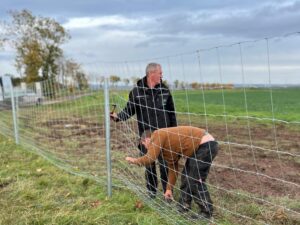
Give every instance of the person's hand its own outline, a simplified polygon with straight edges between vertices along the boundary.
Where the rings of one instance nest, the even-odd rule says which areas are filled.
[[[125,159],[128,163],[133,164],[137,163],[136,162],[136,158],[130,157],[126,157]]]
[[[173,195],[171,190],[166,190],[165,194],[164,192],[164,197],[166,201],[172,201],[173,199]]]
[[[118,121],[118,117],[116,113],[114,112],[112,113],[110,113],[110,119],[116,122]]]
[[[151,138],[145,138],[145,140],[141,142],[145,147],[147,150],[149,147],[151,142]]]

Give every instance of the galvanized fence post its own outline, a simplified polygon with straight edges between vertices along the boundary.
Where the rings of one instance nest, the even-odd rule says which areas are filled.
[[[17,120],[17,114],[15,98],[13,85],[12,84],[11,77],[10,79],[10,83],[9,81],[10,85],[9,84],[10,88],[10,92],[11,100],[12,112],[14,128],[14,132],[15,140],[16,144],[19,144],[19,136]]]
[[[112,195],[112,177],[111,170],[112,172],[111,165],[111,161],[110,142],[110,112],[109,93],[109,87],[108,78],[105,78],[104,88],[105,108],[105,129],[106,151],[106,155],[107,173],[107,182],[108,196],[111,197]]]

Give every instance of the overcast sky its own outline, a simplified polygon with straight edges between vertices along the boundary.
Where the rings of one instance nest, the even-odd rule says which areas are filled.
[[[251,83],[300,83],[300,34],[286,35],[300,31],[300,1],[292,0],[222,0],[201,1],[197,0],[109,0],[66,0],[62,1],[32,0],[23,1],[11,0],[1,0],[0,20],[9,20],[8,10],[14,10],[29,9],[35,15],[54,18],[59,22],[70,32],[72,39],[63,46],[66,56],[73,59],[82,64],[84,69],[95,74],[108,75],[114,73],[122,77],[143,76],[146,64],[151,61],[156,61],[162,64],[165,78],[172,81],[176,79],[189,81]],[[14,73],[13,64],[14,52],[7,49],[0,53],[0,59],[1,73],[5,72]],[[245,41],[253,41],[234,45],[229,44]],[[278,38],[265,39],[263,38],[278,36]]]

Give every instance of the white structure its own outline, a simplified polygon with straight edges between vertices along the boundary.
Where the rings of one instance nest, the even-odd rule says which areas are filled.
[[[0,96],[1,94],[0,100],[3,101],[3,100],[11,97],[12,84],[11,77],[10,75],[6,74],[2,76],[0,76],[1,83],[0,81]]]
[[[42,87],[40,82],[36,82],[35,85],[36,91],[36,95],[41,98],[43,96],[42,91]]]
[[[34,85],[34,88],[29,88],[27,84],[24,82],[21,83],[20,87],[15,87],[13,88],[12,84],[12,80],[10,75],[2,75],[4,76],[0,76],[0,101],[4,101],[6,99],[11,98],[11,94],[13,89],[14,91],[15,96],[19,97],[20,101],[26,103],[28,103],[41,104],[43,100],[42,87],[40,82],[36,82]]]

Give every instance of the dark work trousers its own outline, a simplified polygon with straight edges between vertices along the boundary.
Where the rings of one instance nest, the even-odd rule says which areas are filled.
[[[154,197],[157,191],[158,182],[157,179],[156,165],[154,161],[151,165],[145,167],[145,173],[146,183],[147,189],[150,195]],[[165,193],[168,179],[168,169],[166,161],[161,157],[161,153],[158,158],[160,173],[161,177],[161,181],[163,190],[163,193]],[[147,149],[141,144],[139,144],[138,147],[140,151],[141,156],[145,155],[147,153]]]
[[[213,209],[212,201],[205,182],[207,177],[213,160],[217,154],[218,150],[218,143],[215,141],[210,141],[199,146],[198,150],[194,154],[193,156],[189,157],[186,161],[184,168],[182,172],[180,189],[181,191],[180,204],[185,207],[189,208],[193,199],[200,208],[201,212],[207,213],[212,215]]]

